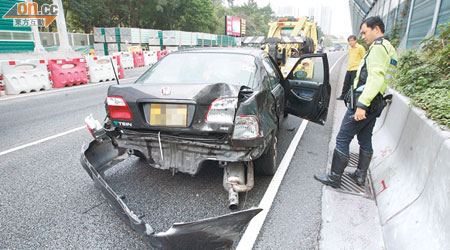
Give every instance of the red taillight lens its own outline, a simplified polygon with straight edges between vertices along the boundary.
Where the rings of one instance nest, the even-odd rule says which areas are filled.
[[[256,138],[260,136],[260,124],[258,118],[255,116],[248,116],[244,115],[242,116],[237,116],[235,120],[235,126],[233,134],[233,139],[237,139],[241,140],[252,139]]]
[[[232,124],[234,119],[235,112],[237,103],[237,98],[218,98],[213,101],[210,106],[205,116],[206,121],[211,123],[215,123]]]
[[[133,117],[131,112],[127,104],[123,98],[124,97],[116,96],[108,96],[107,99],[107,103],[108,109],[111,119],[130,120],[132,120]]]

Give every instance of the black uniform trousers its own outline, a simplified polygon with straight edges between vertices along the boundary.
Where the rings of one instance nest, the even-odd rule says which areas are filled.
[[[353,70],[355,71],[347,71],[344,80],[343,87],[342,91],[341,96],[343,96],[348,93],[348,92],[353,84],[354,80],[356,77],[357,70]]]
[[[369,153],[373,152],[372,143],[372,134],[376,119],[379,113],[374,113],[370,114],[366,113],[366,119],[358,121],[354,121],[351,116],[354,116],[355,111],[350,108],[348,108],[346,113],[342,121],[340,129],[336,138],[336,149],[345,155],[349,155],[349,146],[351,142],[355,135],[357,135],[358,142],[362,150]]]

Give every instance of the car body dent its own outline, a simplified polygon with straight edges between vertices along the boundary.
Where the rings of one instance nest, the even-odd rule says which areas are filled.
[[[254,208],[226,215],[194,222],[176,224],[165,233],[155,233],[149,225],[126,204],[125,198],[117,194],[104,179],[104,172],[132,154],[146,159],[150,165],[158,168],[169,169],[195,175],[204,161],[211,160],[218,161],[225,171],[227,162],[240,162],[242,167],[236,165],[236,172],[244,173],[246,161],[252,167],[252,161],[260,157],[268,147],[283,116],[283,108],[286,100],[286,108],[289,107],[292,74],[278,83],[283,86],[284,91],[268,86],[267,76],[260,60],[255,60],[257,73],[254,80],[263,84],[253,88],[225,83],[179,85],[175,84],[151,85],[140,83],[129,85],[111,85],[108,90],[108,96],[120,96],[125,100],[133,115],[131,120],[110,120],[108,116],[102,128],[90,128],[95,139],[86,146],[82,146],[81,164],[106,198],[114,212],[134,230],[143,235],[149,246],[155,249],[230,249],[245,225],[262,209]],[[234,124],[210,123],[205,120],[205,116],[212,102],[217,98],[238,98],[234,116],[256,116],[259,122],[260,132],[257,137],[245,140],[232,139]],[[184,127],[150,126],[146,104],[156,102],[163,103],[187,103],[189,109],[194,106],[193,115],[188,118],[188,125]],[[246,183],[245,178],[236,181],[248,191],[253,187],[253,183]],[[263,58],[268,53],[254,49],[250,54]],[[237,196],[238,191],[233,187],[226,191]],[[247,167],[247,173],[253,173],[253,169]],[[170,92],[162,89],[171,87]],[[327,74],[325,82],[329,85]],[[328,70],[328,61],[324,69]],[[121,126],[124,124],[133,126]],[[277,69],[280,77],[281,72]],[[97,124],[91,120],[90,123]]]

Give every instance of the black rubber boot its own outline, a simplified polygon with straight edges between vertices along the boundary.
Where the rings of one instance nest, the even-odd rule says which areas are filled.
[[[335,149],[333,155],[332,163],[331,168],[330,174],[316,174],[315,173],[314,178],[319,181],[326,185],[332,186],[332,187],[336,188],[340,187],[341,183],[341,178],[345,168],[346,167],[349,160],[349,156],[344,154],[341,152]]]
[[[365,183],[366,178],[368,169],[372,158],[373,152],[371,153],[365,151],[361,149],[360,148],[359,155],[358,164],[357,168],[354,173],[350,174],[350,177],[354,179],[358,185],[363,186]]]

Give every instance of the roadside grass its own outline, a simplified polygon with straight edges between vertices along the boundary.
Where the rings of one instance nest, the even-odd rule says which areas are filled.
[[[400,56],[397,69],[390,84],[392,88],[397,90],[402,93],[411,98],[413,105],[426,111],[426,116],[439,124],[442,129],[450,129],[450,22],[439,26],[439,36],[426,38],[421,43],[421,49],[416,51],[408,50]]]

